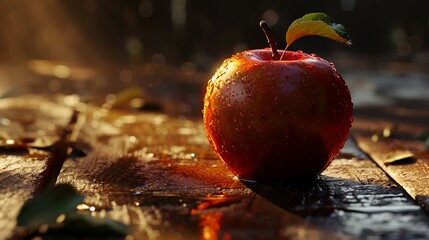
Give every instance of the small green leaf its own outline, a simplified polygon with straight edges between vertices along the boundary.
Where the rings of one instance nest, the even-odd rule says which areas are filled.
[[[106,218],[101,218],[95,217],[85,214],[72,213],[65,216],[65,220],[59,225],[49,228],[47,234],[61,234],[87,236],[109,237],[118,236],[122,237],[127,235],[131,233],[132,231],[131,227],[118,221]]]
[[[27,227],[31,230],[37,230],[41,225],[53,223],[59,215],[70,213],[76,211],[76,206],[85,198],[76,192],[76,191],[71,185],[65,184],[59,184],[45,191],[31,199],[27,200],[24,204],[17,218],[17,222],[18,226],[23,226]]]
[[[47,226],[47,232],[42,233],[47,235],[52,234],[61,234],[85,236],[110,237],[115,236],[123,237],[131,233],[131,227],[120,222],[110,219],[93,217],[90,215],[77,213],[76,206],[85,199],[69,184],[59,184],[46,190],[33,198],[26,201],[23,206],[17,218],[17,226],[26,227],[28,233],[37,233],[41,226]],[[64,216],[63,220],[58,220],[60,215]]]
[[[329,16],[323,13],[311,13],[303,16],[303,17],[296,20],[290,25],[286,33],[286,42],[287,44],[286,49],[297,39],[306,36],[314,35],[321,36],[335,40],[343,43],[351,47],[352,43],[350,36],[344,26],[340,24],[336,24]]]

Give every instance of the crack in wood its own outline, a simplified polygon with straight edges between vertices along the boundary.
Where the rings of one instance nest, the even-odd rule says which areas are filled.
[[[52,188],[56,183],[58,177],[61,171],[64,162],[72,152],[74,143],[76,141],[80,127],[83,124],[77,124],[80,122],[79,119],[82,119],[81,114],[77,110],[73,110],[72,114],[67,125],[62,130],[60,137],[51,147],[51,152],[46,163],[46,167],[41,174],[40,178],[34,190],[33,195],[41,192],[48,188]]]

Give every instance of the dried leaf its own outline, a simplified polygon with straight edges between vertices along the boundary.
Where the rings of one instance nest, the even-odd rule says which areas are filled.
[[[407,150],[398,150],[390,152],[384,156],[384,163],[386,166],[396,164],[407,164],[411,162],[415,162],[415,157],[413,153]]]

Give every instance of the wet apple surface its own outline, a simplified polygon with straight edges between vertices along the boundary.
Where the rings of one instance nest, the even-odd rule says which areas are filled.
[[[316,56],[297,51],[279,51],[283,56],[281,61],[273,61],[270,49],[244,51],[226,59],[209,81],[204,101],[203,117],[209,140],[217,154],[231,171],[241,179],[262,182],[288,181],[298,179],[311,179],[324,170],[337,155],[347,139],[352,120],[352,101],[347,85],[331,63]]]

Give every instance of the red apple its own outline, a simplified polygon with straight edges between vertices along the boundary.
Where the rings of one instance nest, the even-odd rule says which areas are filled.
[[[338,154],[347,140],[352,121],[352,104],[350,92],[345,82],[335,68],[333,64],[313,54],[307,54],[300,51],[279,51],[282,60],[273,60],[274,53],[268,49],[242,51],[225,60],[209,81],[204,100],[203,118],[209,141],[216,153],[231,171],[242,180],[262,182],[277,182],[308,179],[314,178],[325,169]]]

